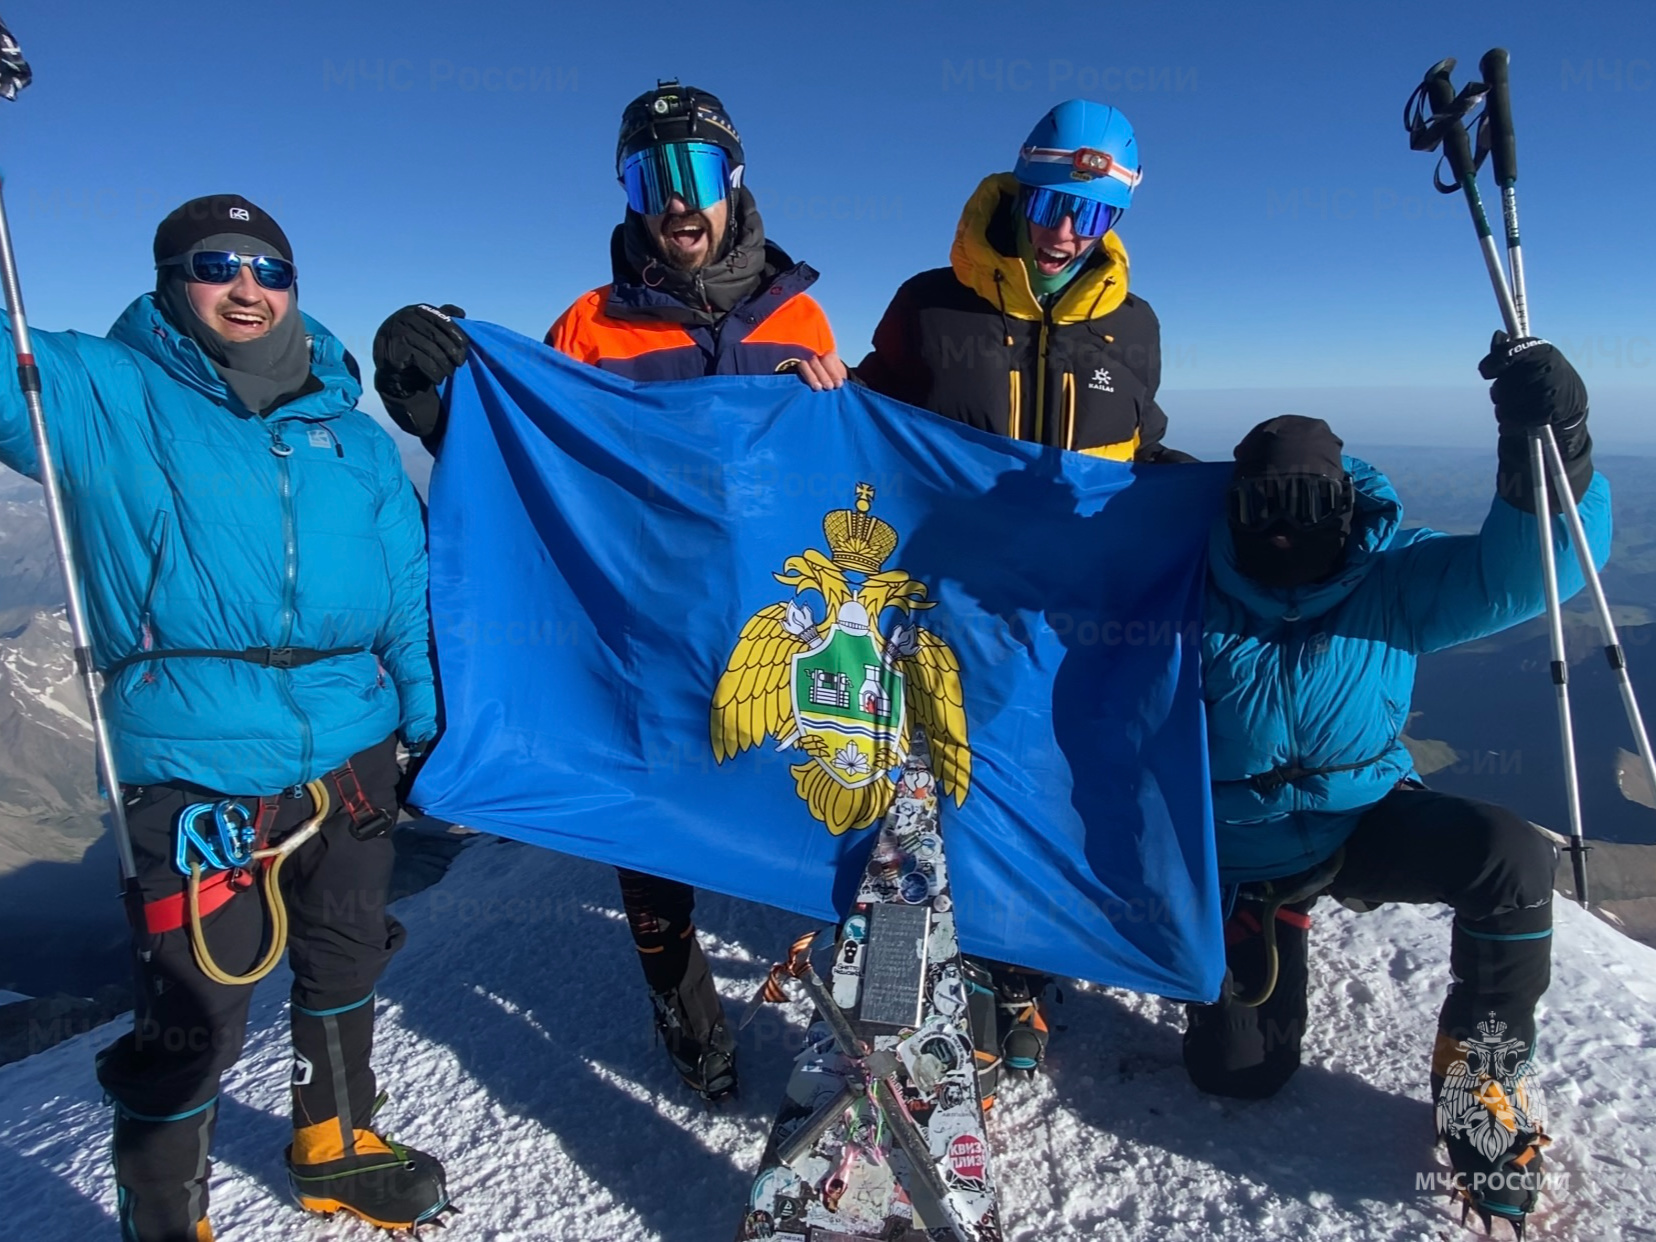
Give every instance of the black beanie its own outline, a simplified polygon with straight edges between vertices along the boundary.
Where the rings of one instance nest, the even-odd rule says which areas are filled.
[[[740,138],[724,106],[716,95],[672,80],[658,80],[657,87],[638,96],[624,108],[616,150],[617,175],[626,157],[642,150],[669,143],[699,141],[719,146],[725,150],[732,165],[744,165],[745,155]]]
[[[1298,415],[1283,415],[1263,422],[1252,429],[1235,448],[1236,475],[1247,477],[1289,474],[1311,474],[1337,480],[1347,476],[1342,457],[1343,443],[1324,420]]]
[[[183,254],[200,241],[217,234],[241,234],[268,244],[276,255],[291,262],[293,258],[289,241],[280,226],[262,209],[239,195],[221,194],[192,199],[174,210],[159,224],[154,241],[154,261],[158,264]]]

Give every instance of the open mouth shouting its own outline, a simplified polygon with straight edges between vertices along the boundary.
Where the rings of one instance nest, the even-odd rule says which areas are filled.
[[[1053,247],[1041,246],[1035,247],[1034,257],[1037,268],[1045,275],[1051,276],[1060,273],[1072,263],[1080,253],[1080,248],[1076,243],[1070,242]]]
[[[686,212],[664,215],[659,226],[659,237],[664,254],[674,266],[688,270],[698,268],[707,262],[711,253],[712,230],[706,216],[700,212]]]

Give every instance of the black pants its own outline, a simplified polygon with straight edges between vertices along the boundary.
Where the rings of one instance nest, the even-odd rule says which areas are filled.
[[[699,954],[693,921],[695,889],[686,883],[617,867],[625,913],[645,977],[651,990],[658,993],[676,991],[688,973],[692,957]]]
[[[1413,784],[1398,787],[1365,813],[1345,846],[1344,861],[1328,890],[1337,899],[1450,905],[1456,912],[1451,945],[1452,983],[1440,1013],[1432,1066],[1434,1091],[1461,1041],[1475,1035],[1479,1021],[1505,1022],[1507,1035],[1534,1049],[1534,1007],[1550,982],[1552,884],[1558,855],[1550,842],[1520,817],[1500,806],[1432,791]],[[1311,903],[1301,903],[1276,921],[1280,974],[1269,1000],[1255,1008],[1237,1003],[1263,986],[1266,956],[1257,907],[1241,899],[1227,927],[1227,990],[1218,1004],[1189,1007],[1183,1059],[1193,1081],[1202,1091],[1256,1099],[1277,1092],[1298,1067],[1307,1014],[1308,920],[1297,918]]]
[[[122,1220],[128,1236],[146,1242],[179,1236],[205,1213],[207,1162],[220,1077],[240,1057],[253,987],[214,983],[197,966],[186,927],[154,933],[143,922],[134,928],[135,1028],[99,1054],[98,1079],[117,1106],[116,1161]],[[288,958],[294,974],[290,1007],[295,1056],[292,1102],[296,1127],[336,1121],[347,1145],[352,1129],[367,1127],[376,1092],[371,1057],[374,986],[406,933],[384,910],[394,857],[390,834],[359,838],[351,813],[337,794],[320,832],[284,862],[281,886],[290,922]],[[235,796],[180,783],[126,789],[126,807],[143,901],[156,902],[182,893],[185,882],[174,867],[174,833],[185,806]],[[249,887],[203,918],[206,943],[220,968],[235,975],[251,970],[265,950],[269,919],[259,887]],[[394,740],[354,755],[350,763],[366,803],[395,817],[397,770]],[[309,795],[279,800],[267,839],[277,843],[313,813]],[[251,809],[259,798],[236,796]]]

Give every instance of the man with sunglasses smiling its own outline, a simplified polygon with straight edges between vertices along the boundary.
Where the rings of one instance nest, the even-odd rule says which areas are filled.
[[[297,271],[286,234],[266,212],[237,194],[188,201],[162,221],[154,238],[156,289],[133,302],[104,339],[70,332],[33,334],[55,458],[77,542],[86,602],[137,869],[133,937],[136,994],[133,1029],[99,1054],[96,1073],[115,1109],[113,1149],[121,1236],[129,1242],[200,1242],[208,1238],[208,1182],[220,1076],[239,1059],[253,984],[236,981],[262,957],[268,917],[251,866],[220,868],[189,844],[202,807],[216,823],[250,822],[261,844],[278,845],[314,814],[311,781],[330,789],[330,808],[317,834],[292,851],[280,876],[290,930],[293,1138],[284,1156],[295,1197],[311,1212],[346,1211],[394,1229],[435,1219],[448,1204],[443,1169],[434,1157],[384,1140],[373,1127],[377,1088],[371,1064],[376,980],[406,935],[385,909],[397,809],[397,738],[417,749],[436,733],[421,509],[391,438],[355,408],[361,387],[355,362],[336,338],[298,308]],[[0,462],[29,475],[39,466],[21,393],[0,394]],[[190,915],[185,859],[209,867]],[[191,940],[198,927],[213,967]]]
[[[1080,98],[1054,107],[1029,134],[1012,173],[991,175],[980,184],[961,214],[948,267],[923,272],[901,285],[874,333],[873,349],[856,368],[856,378],[878,392],[1002,435],[1118,460],[1158,459],[1167,419],[1155,402],[1161,371],[1160,326],[1148,303],[1128,291],[1128,256],[1114,230],[1143,177],[1134,130],[1120,111]]]
[[[1272,1095],[1296,1072],[1307,1014],[1309,908],[1321,892],[1348,903],[1431,903],[1452,906],[1451,985],[1440,1014],[1429,1074],[1442,1137],[1473,1209],[1517,1222],[1534,1206],[1544,1143],[1535,1093],[1536,1004],[1549,983],[1555,849],[1523,817],[1503,807],[1430,790],[1419,780],[1404,740],[1418,656],[1499,632],[1542,612],[1545,604],[1529,453],[1530,433],[1551,426],[1597,563],[1609,556],[1610,488],[1592,466],[1585,385],[1560,351],[1544,341],[1499,336],[1479,368],[1490,386],[1499,429],[1496,496],[1478,534],[1456,536],[1402,527],[1403,505],[1383,474],[1352,456],[1323,420],[1289,415],[1259,424],[1238,443],[1227,509],[1210,542],[1203,667],[1218,865],[1234,899],[1226,931],[1228,972],[1220,1002],[1190,1007],[1183,1057],[1192,1080],[1204,1091],[1250,1099]],[[1567,598],[1584,584],[1565,523],[1550,500],[1561,596]]]
[[[806,292],[818,275],[769,240],[753,197],[743,183],[746,152],[720,98],[671,79],[635,98],[623,112],[616,152],[616,174],[626,194],[627,212],[611,238],[612,282],[579,298],[550,328],[545,343],[575,359],[637,381],[683,380],[720,375],[764,375],[796,370],[814,389],[837,387],[846,379],[824,311]],[[693,1090],[709,1100],[729,1095],[736,1087],[735,1042],[693,923],[695,890],[680,882],[623,869],[619,872],[624,908],[653,1004],[655,1023],[673,1067]],[[457,307],[416,305],[397,311],[379,328],[374,347],[376,387],[398,425],[432,445],[444,429],[440,387],[464,360],[467,344]]]

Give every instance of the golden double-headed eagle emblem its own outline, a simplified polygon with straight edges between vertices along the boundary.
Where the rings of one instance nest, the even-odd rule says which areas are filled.
[[[790,767],[797,793],[832,834],[868,827],[884,815],[894,798],[896,772],[907,759],[914,727],[924,731],[939,785],[960,804],[970,791],[971,759],[958,658],[943,638],[919,625],[914,615],[935,606],[925,585],[899,569],[882,569],[900,542],[893,526],[871,514],[874,487],[858,483],[854,508],[830,510],[822,522],[829,553],[811,549],[787,558],[775,580],[794,589],[793,597],[763,608],[745,623],[711,700],[711,743],[720,764],[771,736],[780,750],[801,750],[807,759]],[[897,613],[888,633],[879,628],[888,610]],[[813,610],[812,592],[823,608],[820,618]]]

